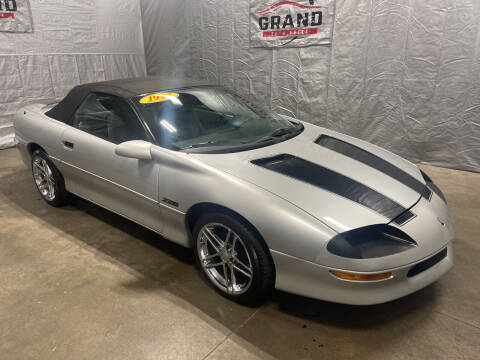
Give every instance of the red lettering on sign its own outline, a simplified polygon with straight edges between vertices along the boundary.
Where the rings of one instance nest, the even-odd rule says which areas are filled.
[[[317,34],[318,30],[318,28],[304,28],[302,29],[285,30],[265,31],[263,33],[263,37],[278,37],[291,36],[308,35]]]
[[[0,12],[0,19],[5,18],[10,18],[14,19],[14,13]]]

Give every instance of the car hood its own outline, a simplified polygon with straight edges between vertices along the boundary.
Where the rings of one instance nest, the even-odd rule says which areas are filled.
[[[381,223],[388,223],[395,219],[408,220],[408,211],[421,197],[425,182],[418,168],[406,160],[388,151],[358,139],[307,123],[303,123],[305,127],[302,133],[288,140],[272,145],[247,151],[222,154],[191,153],[190,155],[217,169],[254,184],[278,196],[300,208],[338,232],[342,232],[358,227]],[[253,205],[257,199],[251,199]]]

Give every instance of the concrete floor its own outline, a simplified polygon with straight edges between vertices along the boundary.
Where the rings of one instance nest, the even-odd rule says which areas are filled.
[[[421,166],[444,191],[454,214],[457,232],[454,269],[438,282],[410,296],[390,303],[367,307],[348,306],[313,300],[276,291],[270,301],[259,308],[244,307],[225,300],[202,282],[195,268],[192,253],[127,220],[79,199],[69,206],[57,209],[46,205],[34,187],[31,176],[15,149],[0,150],[0,359],[272,359],[480,359],[480,220],[480,174]]]

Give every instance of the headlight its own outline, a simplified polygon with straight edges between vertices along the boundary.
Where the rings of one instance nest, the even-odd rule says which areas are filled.
[[[330,253],[347,258],[361,259],[365,259],[381,257],[398,253],[405,251],[417,246],[417,243],[405,233],[398,228],[384,224],[372,225],[348,231],[337,235],[330,240],[327,245],[327,249]]]

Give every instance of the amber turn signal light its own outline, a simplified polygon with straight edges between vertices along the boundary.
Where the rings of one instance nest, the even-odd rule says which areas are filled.
[[[331,273],[335,276],[342,279],[358,281],[372,281],[388,279],[388,278],[392,277],[392,272],[388,272],[373,274],[365,274],[351,273],[333,270],[330,270],[330,274]]]

